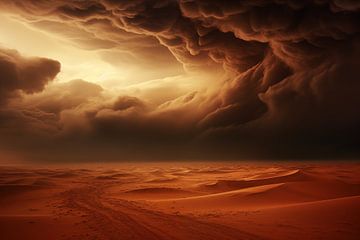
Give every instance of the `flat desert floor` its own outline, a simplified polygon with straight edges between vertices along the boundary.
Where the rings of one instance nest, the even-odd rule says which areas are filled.
[[[275,239],[359,239],[360,233],[360,163],[317,162],[283,163],[199,163],[117,164],[65,166],[0,166],[0,240],[33,239],[64,239],[126,239],[142,240],[163,239],[188,240]]]

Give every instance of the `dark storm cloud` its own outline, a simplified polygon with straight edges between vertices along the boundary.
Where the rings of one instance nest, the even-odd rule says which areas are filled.
[[[53,80],[60,70],[60,63],[50,59],[33,57],[35,58],[27,58],[20,55],[16,50],[0,49],[0,104],[5,104],[10,97],[16,95],[20,91],[27,93],[33,93],[42,91],[47,83],[52,80]]]
[[[74,124],[73,119],[88,127],[86,131],[119,139],[132,139],[133,145],[150,137],[152,142],[161,139],[157,148],[175,146],[179,149],[193,137],[202,143],[193,148],[209,157],[218,147],[220,156],[229,147],[229,156],[256,156],[260,152],[275,156],[280,153],[294,157],[310,156],[319,149],[329,154],[339,147],[345,152],[357,154],[360,116],[358,109],[360,102],[360,60],[360,6],[357,0],[315,0],[311,1],[275,0],[270,1],[258,0],[231,1],[187,0],[174,1],[166,0],[129,0],[119,1],[111,0],[77,1],[19,1],[1,1],[2,6],[32,19],[57,22],[63,24],[73,23],[90,32],[105,45],[110,41],[110,46],[138,38],[140,45],[156,40],[168,49],[187,70],[206,71],[222,69],[226,72],[226,80],[216,93],[203,98],[190,98],[191,105],[179,99],[163,104],[164,108],[152,109],[140,99],[129,97],[120,97],[114,103],[81,106],[61,113],[63,122]],[[209,154],[202,150],[210,145],[214,147]],[[25,87],[24,91],[32,92],[32,88]],[[171,108],[175,102],[178,109]],[[194,106],[201,106],[201,112]],[[193,118],[183,118],[187,115]]]
[[[46,136],[57,131],[57,120],[55,114],[44,112],[38,109],[30,107],[23,109],[11,106],[11,102],[16,102],[21,101],[21,96],[25,94],[31,95],[42,91],[49,82],[53,80],[60,70],[60,63],[54,60],[36,57],[25,57],[15,50],[6,49],[0,48],[0,132],[1,136],[0,141],[1,148],[8,146],[12,146],[17,147],[19,142],[24,141],[33,141],[32,137],[39,135]],[[22,149],[17,149],[21,151]]]

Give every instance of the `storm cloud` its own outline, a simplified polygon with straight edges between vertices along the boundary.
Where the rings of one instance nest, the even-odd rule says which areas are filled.
[[[19,16],[34,26],[44,29],[54,26],[69,26],[74,29],[65,32],[65,37],[72,38],[77,34],[78,44],[90,49],[105,49],[128,50],[134,58],[144,63],[158,62],[157,68],[166,68],[165,64],[176,59],[188,74],[203,73],[221,73],[216,81],[208,80],[211,91],[193,91],[163,102],[155,104],[134,96],[120,95],[112,98],[103,93],[102,88],[78,81],[64,87],[73,89],[82,84],[92,89],[90,96],[85,96],[76,91],[58,98],[61,91],[55,90],[49,99],[46,90],[36,96],[26,97],[22,108],[31,103],[32,108],[46,114],[54,114],[58,128],[58,138],[53,140],[58,147],[64,141],[79,143],[78,149],[90,144],[102,149],[100,155],[108,152],[114,159],[133,158],[146,159],[149,154],[161,159],[186,158],[205,160],[210,157],[228,159],[251,158],[313,158],[346,157],[353,158],[359,155],[359,137],[360,73],[360,6],[358,1],[317,0],[309,1],[275,0],[212,1],[206,0],[137,0],[45,1],[16,0],[0,2],[3,11]],[[42,91],[46,83],[55,77],[59,70],[59,64],[51,60],[39,58],[25,61],[17,52],[1,51],[0,60],[1,83],[0,100],[3,104],[18,90],[29,93]],[[20,108],[14,105],[13,110]]]
[[[27,58],[20,55],[16,50],[4,49],[0,49],[0,104],[5,104],[8,99],[13,96],[19,91],[22,91],[26,93],[30,93],[41,92],[49,81],[53,80],[60,71],[60,63],[54,60],[43,58]]]

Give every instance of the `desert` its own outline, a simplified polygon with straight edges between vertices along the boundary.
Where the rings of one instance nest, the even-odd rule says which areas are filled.
[[[22,165],[1,167],[0,182],[0,227],[1,239],[11,240],[26,239],[190,239],[356,239],[360,233],[360,165],[355,162],[312,162],[298,163],[292,162],[270,163],[220,163],[178,163],[106,164],[30,166]]]

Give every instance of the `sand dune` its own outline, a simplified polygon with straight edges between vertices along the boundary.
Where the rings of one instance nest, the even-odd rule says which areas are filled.
[[[288,172],[278,174],[277,176],[259,179],[247,180],[218,180],[216,183],[200,186],[200,190],[202,188],[205,190],[217,192],[221,192],[230,190],[246,188],[265,185],[281,183],[287,182],[310,181],[313,177],[299,170],[293,170]]]
[[[212,222],[224,224],[237,228],[246,229],[251,232],[256,232],[258,236],[267,239],[344,239],[349,240],[354,239],[358,239],[359,234],[360,212],[360,196],[348,197],[302,203],[299,203],[271,208],[263,209],[256,211],[245,211],[233,212],[230,214],[221,214],[221,212],[214,215],[206,215],[207,220]]]
[[[42,168],[12,167],[0,168],[0,239],[120,239],[162,239],[305,239],[356,239],[360,234],[360,168],[357,163],[339,164],[258,164],[240,165],[224,164],[196,163],[169,167],[165,164],[151,165],[111,165],[99,167],[89,166],[78,168]]]
[[[126,199],[137,199],[148,200],[153,199],[151,200],[158,199],[171,199],[175,197],[178,198],[183,198],[198,195],[199,193],[191,191],[183,190],[179,188],[174,188],[158,187],[156,188],[143,188],[126,191],[122,194],[120,195]]]
[[[163,200],[156,202],[157,206],[161,207],[168,208],[168,205],[177,206],[183,211],[194,211],[194,207],[197,211],[222,210],[260,209],[289,204],[306,202],[360,195],[360,184],[353,184],[344,182],[336,179],[332,179],[317,177],[299,170],[294,170],[287,173],[280,174],[275,177],[252,180],[220,180],[213,184],[208,184],[202,185],[199,189],[210,193],[199,196],[182,198],[176,198]]]
[[[3,198],[9,195],[20,194],[25,192],[34,190],[39,189],[39,186],[34,185],[16,184],[7,184],[5,185],[0,185],[0,194],[2,198]]]

